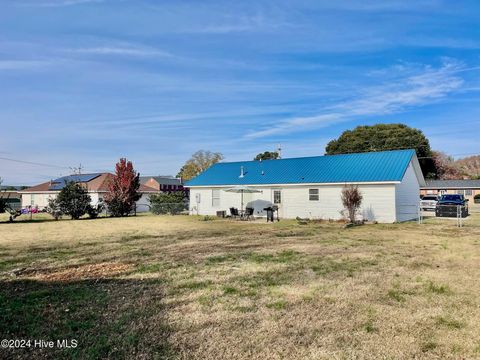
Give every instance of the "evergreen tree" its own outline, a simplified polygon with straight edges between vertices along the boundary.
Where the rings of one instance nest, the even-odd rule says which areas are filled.
[[[262,153],[260,153],[253,159],[256,160],[269,160],[278,159],[279,157],[279,153],[274,151],[275,152],[266,151]]]
[[[81,185],[77,183],[73,182],[67,182],[63,188],[60,192],[57,197],[58,206],[61,212],[62,213],[71,216],[72,219],[78,219],[86,213],[88,208],[90,205],[91,199],[86,189]]]
[[[340,137],[329,142],[326,147],[326,155],[353,153],[407,149],[415,149],[417,155],[424,175],[426,177],[436,177],[437,172],[432,157],[432,151],[430,147],[429,141],[425,136],[422,131],[403,124],[378,124],[371,126],[359,126],[352,130],[348,130],[343,132]]]

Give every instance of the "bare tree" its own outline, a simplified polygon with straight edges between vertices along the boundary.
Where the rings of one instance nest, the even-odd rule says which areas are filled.
[[[432,156],[435,165],[438,178],[444,180],[454,179],[458,179],[462,178],[460,167],[456,163],[453,157],[449,156],[442,152],[434,151]]]
[[[356,215],[362,203],[363,197],[360,191],[357,186],[353,185],[346,185],[342,190],[341,197],[343,205],[348,213],[348,217],[351,223],[356,223]]]
[[[213,153],[209,151],[200,150],[192,155],[191,159],[186,162],[177,175],[177,177],[182,178],[185,182],[185,180],[189,180],[195,177],[207,169],[214,164],[220,161],[225,157],[220,153]]]

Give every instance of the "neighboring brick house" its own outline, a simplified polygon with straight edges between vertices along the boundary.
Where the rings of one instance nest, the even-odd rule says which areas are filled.
[[[83,185],[87,190],[91,198],[92,205],[96,205],[103,201],[103,197],[108,191],[108,185],[114,175],[109,173],[95,173],[91,174],[69,175],[34,186],[20,191],[22,198],[22,207],[35,207],[42,209],[48,206],[48,200],[57,196],[66,183],[72,181]],[[159,192],[155,189],[142,184],[138,191],[143,195],[137,202],[137,212],[149,211],[150,207],[149,200],[149,195]]]
[[[480,180],[427,180],[425,186],[422,186],[420,191],[421,195],[438,195],[447,193],[450,194],[459,194],[464,195],[466,199],[468,199],[470,203],[473,203],[474,197],[475,195],[480,194]]]
[[[181,179],[175,178],[172,176],[141,176],[140,179],[141,184],[143,184],[151,188],[153,188],[159,191],[165,192],[176,191],[184,191],[183,185]]]

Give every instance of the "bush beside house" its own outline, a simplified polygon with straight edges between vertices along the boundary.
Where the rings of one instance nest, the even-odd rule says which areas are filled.
[[[170,193],[164,193],[154,194],[150,196],[151,211],[155,214],[177,214],[187,209],[188,205],[186,196],[184,192],[172,192]]]
[[[62,189],[55,200],[58,201],[58,207],[62,214],[69,215],[74,220],[78,219],[88,212],[87,211],[90,205],[91,199],[86,189],[81,185],[77,183],[73,182],[68,182]]]
[[[345,208],[347,217],[351,224],[356,224],[356,216],[361,206],[362,201],[363,197],[357,185],[348,185],[343,188],[341,194],[342,203]]]

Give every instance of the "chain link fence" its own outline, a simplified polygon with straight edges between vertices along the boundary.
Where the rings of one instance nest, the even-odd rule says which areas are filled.
[[[188,213],[189,207],[189,206],[188,202],[184,202],[180,203],[154,203],[150,205],[150,209],[153,214],[161,215],[162,214],[168,214],[175,215],[184,213]]]
[[[427,219],[431,218],[446,219],[454,219],[457,227],[463,227],[466,219],[473,214],[480,214],[480,207],[474,206],[473,208],[469,208],[468,204],[464,205],[442,205],[437,204],[434,210],[426,211],[420,204],[418,207],[418,223],[421,224]]]

